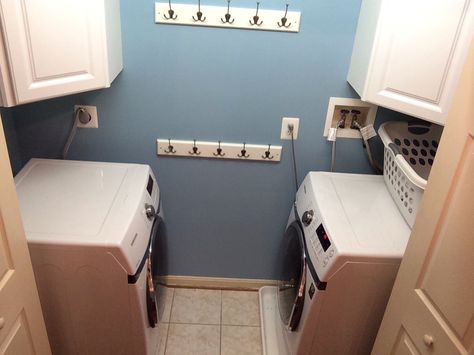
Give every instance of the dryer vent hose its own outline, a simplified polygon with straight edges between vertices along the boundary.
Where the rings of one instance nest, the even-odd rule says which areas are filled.
[[[74,114],[73,123],[70,133],[63,149],[62,155],[62,159],[66,159],[69,149],[76,134],[78,123],[86,124],[90,122],[91,118],[91,116],[89,112],[83,107],[80,107],[75,110]]]

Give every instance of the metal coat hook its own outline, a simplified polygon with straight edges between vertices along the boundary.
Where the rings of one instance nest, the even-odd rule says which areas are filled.
[[[257,2],[256,14],[253,16],[252,20],[249,20],[250,25],[255,25],[259,26],[263,24],[263,21],[258,22],[259,20],[258,12],[259,10],[259,2]]]
[[[189,154],[192,155],[199,155],[202,153],[198,151],[198,147],[196,145],[196,139],[194,139],[193,148],[192,146],[192,151],[188,151]]]
[[[286,23],[288,19],[287,20],[287,15],[289,4],[286,4],[286,8],[285,13],[283,18],[281,18],[281,25],[280,22],[277,22],[277,24],[279,27],[283,27],[288,28],[291,26],[291,22],[287,24]]]
[[[175,151],[173,145],[172,146],[169,138],[168,140],[168,150],[164,150],[164,152],[169,154],[169,153],[173,154],[176,153],[176,149]]]
[[[222,152],[221,143],[220,139],[218,142],[218,144],[217,153],[213,153],[214,156],[221,156],[221,157],[225,156],[225,153]]]
[[[171,6],[171,0],[169,0],[169,8],[168,13],[169,17],[168,17],[165,15],[163,15],[166,20],[171,20],[169,19],[175,20],[177,19],[177,15],[175,15],[175,13]]]
[[[230,1],[232,0],[227,0],[228,5],[227,6],[227,12],[224,17],[225,17],[225,20],[224,20],[221,18],[222,23],[227,23],[231,24],[233,23],[235,19],[229,20],[231,19],[230,8]]]
[[[242,149],[240,154],[237,155],[238,157],[243,158],[247,158],[251,155],[245,153],[247,152],[245,148],[246,144],[244,141],[243,145],[243,149]]]
[[[271,144],[268,144],[268,148],[267,151],[264,152],[265,155],[262,155],[263,160],[264,159],[268,159],[270,160],[274,158],[274,156],[270,156],[271,152],[270,151]]]
[[[207,17],[203,17],[203,13],[201,12],[200,5],[200,0],[198,0],[198,12],[196,14],[197,18],[196,19],[193,15],[192,17],[195,22],[205,22],[206,18]]]

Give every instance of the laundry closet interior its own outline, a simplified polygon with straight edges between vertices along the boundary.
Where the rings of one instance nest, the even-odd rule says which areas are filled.
[[[6,145],[2,168],[17,202],[0,212],[3,219],[16,212],[26,260],[32,294],[38,306],[34,321],[20,306],[1,313],[0,348],[8,353],[99,354],[226,354],[285,355],[371,354],[412,231],[420,224],[418,217],[438,152],[443,146],[443,130],[452,111],[474,33],[474,5],[472,1],[443,2],[376,0],[334,1],[312,0],[152,0],[23,1],[0,0],[0,113]],[[419,343],[435,352],[439,336],[426,331]],[[0,271],[18,262],[6,251]],[[1,234],[5,251],[12,247],[8,228]],[[469,299],[473,281],[463,296]]]

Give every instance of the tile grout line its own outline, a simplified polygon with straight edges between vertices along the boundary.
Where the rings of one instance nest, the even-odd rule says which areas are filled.
[[[166,323],[180,325],[178,324],[191,325],[195,325],[212,326],[218,326],[221,324],[219,323],[201,323],[183,322],[164,322]]]
[[[164,322],[162,323],[171,324],[175,324],[194,325],[213,326],[217,326],[221,325],[225,326],[244,327],[248,327],[253,328],[257,327],[258,328],[261,326],[259,325],[239,324],[218,323],[200,323],[180,322]]]
[[[173,288],[173,293],[172,297],[170,310],[169,319],[168,325],[166,333],[165,344],[164,351],[164,355],[166,355],[168,342],[168,338],[170,329],[171,319],[171,314],[173,310],[174,300],[175,295],[175,291]]]

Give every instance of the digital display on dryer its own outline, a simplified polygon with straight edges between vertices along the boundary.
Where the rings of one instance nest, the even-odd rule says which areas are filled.
[[[316,228],[316,233],[324,251],[325,251],[330,247],[331,243],[327,234],[322,224],[321,223],[317,229]]]
[[[147,190],[150,196],[152,195],[153,187],[153,180],[150,174],[149,177],[147,185]]]

